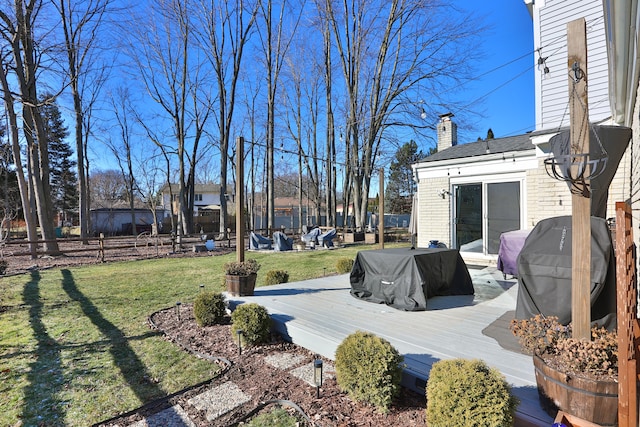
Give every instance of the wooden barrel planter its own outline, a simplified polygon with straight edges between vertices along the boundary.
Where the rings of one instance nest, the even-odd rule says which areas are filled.
[[[547,365],[541,357],[533,356],[537,386],[541,403],[544,410],[554,418],[559,409],[578,418],[602,426],[617,427],[618,395],[618,383],[614,381],[602,381],[570,376]]]
[[[256,282],[257,274],[252,274],[247,276],[235,275],[226,275],[226,282],[227,292],[232,296],[253,296]]]

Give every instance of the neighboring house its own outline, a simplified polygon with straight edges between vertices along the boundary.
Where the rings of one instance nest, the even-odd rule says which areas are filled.
[[[628,31],[629,26],[619,17],[605,16],[602,0],[570,1],[566,0],[544,1],[525,0],[533,19],[535,49],[540,49],[532,60],[543,63],[535,82],[536,116],[536,130],[523,135],[458,144],[457,127],[452,114],[443,114],[437,126],[438,152],[413,165],[414,174],[418,187],[418,246],[426,248],[431,240],[438,240],[460,251],[469,258],[495,259],[498,251],[500,234],[506,231],[531,228],[544,218],[571,214],[571,195],[565,183],[551,178],[545,170],[544,160],[551,156],[550,138],[569,125],[567,105],[569,96],[566,40],[566,26],[568,22],[581,17],[586,19],[587,26],[589,119],[592,124],[624,124],[624,120],[613,120],[609,100],[609,88],[614,86],[609,77],[619,64],[614,61],[610,64],[607,57],[607,43],[611,46],[613,41],[605,37],[605,21]],[[631,181],[631,147],[623,159],[610,187],[606,218],[615,216],[613,203],[630,199],[632,192]],[[632,97],[625,102],[635,106],[635,92],[637,85],[637,72]],[[637,11],[633,11],[631,22],[636,22]],[[620,57],[627,58],[626,52],[619,52]],[[619,2],[605,0],[604,4]]]
[[[220,223],[220,186],[217,184],[196,184],[194,188],[194,208],[193,212],[194,220],[194,231],[209,233],[219,231]],[[171,228],[170,221],[171,212],[173,206],[173,213],[177,216],[178,208],[178,183],[173,183],[162,187],[161,192],[165,215],[163,222],[165,227]],[[232,215],[235,209],[233,188],[229,186],[227,196],[227,212]]]
[[[220,211],[220,186],[217,184],[196,184],[194,188],[194,216],[203,216],[204,211]],[[173,211],[177,213],[178,207],[178,184],[172,183],[163,187],[161,191],[162,197],[162,205],[165,207],[166,215],[169,216],[171,211],[171,206],[173,203]],[[233,189],[229,189],[229,194],[227,200],[229,210],[233,200]]]
[[[132,218],[131,209],[127,208],[99,208],[97,209],[91,209],[91,222],[93,232],[97,234],[102,233],[106,235],[132,234]],[[134,208],[136,227],[136,232],[140,233],[145,231],[152,232],[153,216],[152,211],[148,209]],[[160,226],[164,211],[159,209],[155,212],[159,227]]]

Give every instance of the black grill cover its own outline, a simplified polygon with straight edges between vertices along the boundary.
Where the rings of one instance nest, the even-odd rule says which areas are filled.
[[[376,303],[384,303],[399,310],[414,311],[426,310],[428,298],[441,295],[474,295],[474,289],[468,270],[457,249],[418,249],[398,248],[394,249],[360,251],[357,255],[350,275],[351,293],[354,297]]]
[[[557,316],[561,324],[571,323],[572,251],[572,216],[563,216],[543,220],[538,223],[527,238],[518,258],[519,288],[516,309],[516,318],[525,319],[540,314],[547,316]],[[615,262],[610,234],[606,221],[597,217],[591,217],[592,246],[591,263],[591,320],[609,328],[615,325],[616,299]]]

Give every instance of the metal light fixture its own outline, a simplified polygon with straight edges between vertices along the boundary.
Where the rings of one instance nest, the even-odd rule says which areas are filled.
[[[317,398],[321,397],[320,396],[320,387],[322,386],[323,376],[323,363],[321,359],[317,357],[314,361],[314,382],[316,386],[317,392]]]
[[[200,284],[199,286],[200,290],[200,292],[204,291],[205,284],[204,286],[204,284]]]
[[[237,333],[238,345],[238,350],[240,356],[242,353],[242,338],[243,330],[241,329],[239,329],[235,332]]]
[[[179,321],[181,320],[180,317],[180,310],[181,302],[179,301],[177,302],[176,303],[176,311],[177,317]]]

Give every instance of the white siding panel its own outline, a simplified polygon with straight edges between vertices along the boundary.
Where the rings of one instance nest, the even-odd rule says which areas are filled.
[[[582,17],[586,19],[587,31],[589,94],[589,116],[591,121],[600,121],[609,117],[611,113],[608,101],[608,69],[602,5],[600,0],[573,1],[563,0],[552,0],[547,2],[536,10],[540,24],[540,44],[542,57],[547,57],[546,63],[550,70],[548,77],[541,81],[537,102],[541,103],[540,112],[537,118],[537,130],[552,129],[569,124],[564,122],[565,112],[568,103],[569,91],[567,74],[566,27],[568,22]]]

